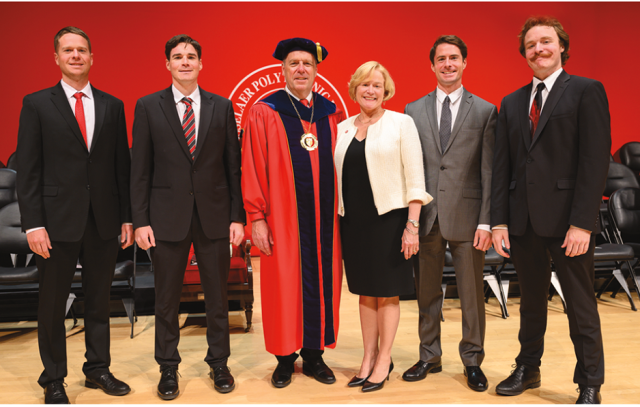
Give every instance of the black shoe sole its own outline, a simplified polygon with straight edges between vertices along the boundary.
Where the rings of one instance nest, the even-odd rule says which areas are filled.
[[[106,393],[107,395],[116,396],[123,396],[129,393],[130,393],[131,389],[125,390],[127,391],[117,392],[112,392],[108,391],[93,383],[88,381],[85,381],[85,387],[92,389],[100,389]]]
[[[541,381],[537,381],[539,382],[535,382],[528,385],[521,391],[501,390],[497,387],[496,388],[496,393],[501,395],[510,396],[516,396],[521,394],[525,391],[529,389],[533,389],[538,388],[541,386]]]
[[[235,382],[231,387],[225,388],[219,387],[215,385],[215,382],[214,385],[215,390],[219,392],[220,393],[225,394],[230,392],[234,390],[235,388]]]
[[[168,395],[164,395],[158,392],[157,393],[159,397],[163,400],[172,400],[176,398],[179,394],[180,392],[179,390],[174,394]]]
[[[271,382],[274,387],[279,388],[284,388],[291,384],[291,379],[286,382],[282,383],[276,383],[272,378]]]
[[[336,382],[335,376],[333,379],[329,379],[327,380],[321,379],[317,376],[311,371],[307,368],[304,366],[307,366],[303,364],[303,373],[307,376],[313,377],[319,382],[325,384],[332,384]]]
[[[410,382],[414,382],[419,381],[426,379],[427,375],[430,373],[437,373],[442,372],[442,366],[438,366],[431,369],[426,372],[424,376],[412,377],[405,377],[405,375],[402,376],[403,380]]]
[[[488,385],[485,387],[476,386],[472,386],[471,384],[467,382],[468,386],[471,390],[473,390],[477,392],[483,392],[487,390],[488,390]]]

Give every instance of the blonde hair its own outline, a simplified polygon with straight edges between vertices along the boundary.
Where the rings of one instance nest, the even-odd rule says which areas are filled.
[[[383,102],[384,100],[385,102],[393,97],[395,93],[395,84],[386,68],[376,61],[370,61],[361,65],[352,76],[349,85],[349,95],[352,100],[356,102],[356,89],[360,84],[364,82],[372,75],[375,70],[378,70],[382,75],[384,79],[384,89],[385,89]]]

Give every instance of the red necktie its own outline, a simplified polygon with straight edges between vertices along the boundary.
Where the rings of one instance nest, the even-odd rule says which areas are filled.
[[[309,107],[309,101],[306,99],[301,99],[300,101],[305,107]]]
[[[192,161],[195,157],[196,142],[195,119],[195,115],[192,106],[193,100],[185,96],[181,101],[185,104],[186,108],[183,117],[182,121],[182,125],[184,133],[192,159]]]
[[[529,117],[531,122],[531,137],[533,138],[535,134],[537,126],[539,121],[542,104],[542,91],[545,87],[544,82],[540,82],[537,86],[536,90],[536,94],[533,101]]]
[[[89,147],[87,142],[86,125],[84,111],[83,103],[82,102],[82,97],[85,95],[81,92],[78,92],[73,95],[76,99],[75,110],[75,114],[79,127],[84,139],[87,148]]]

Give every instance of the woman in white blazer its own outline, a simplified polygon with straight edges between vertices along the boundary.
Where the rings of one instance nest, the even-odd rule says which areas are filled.
[[[387,70],[379,63],[372,60],[359,67],[352,77],[349,86],[350,97],[360,105],[360,114],[338,124],[338,139],[334,156],[339,189],[342,246],[349,291],[360,296],[359,306],[364,348],[364,356],[359,372],[349,383],[350,387],[362,386],[364,392],[381,389],[393,368],[391,350],[399,322],[399,295],[414,293],[414,283],[411,256],[416,254],[419,247],[418,222],[421,206],[430,202],[433,198],[426,192],[421,148],[418,132],[412,118],[400,113],[384,110],[381,105],[395,94],[395,86]]]

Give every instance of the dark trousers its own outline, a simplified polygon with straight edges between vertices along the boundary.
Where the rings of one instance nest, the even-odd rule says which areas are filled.
[[[230,351],[228,314],[227,285],[230,263],[229,239],[225,238],[212,240],[206,237],[202,228],[196,206],[194,205],[191,227],[186,237],[182,241],[174,242],[156,240],[156,247],[152,249],[152,260],[154,269],[155,287],[155,360],[161,365],[178,366],[181,360],[177,347],[180,339],[180,332],[178,315],[183,282],[191,244],[193,243],[198,265],[201,283],[204,294],[207,329],[206,335],[208,346],[207,354],[204,360],[210,367],[226,366]]]
[[[484,252],[474,249],[472,241],[461,242],[448,241],[453,261],[462,314],[462,338],[459,344],[459,354],[465,366],[480,366],[484,358],[484,341],[486,324],[483,285]],[[420,237],[419,268],[415,275],[419,311],[420,361],[434,363],[440,361],[442,356],[440,319],[443,300],[443,293],[441,288],[447,240],[442,236],[437,217],[430,232],[430,234]]]
[[[570,335],[577,359],[574,375],[574,382],[581,385],[598,386],[604,382],[604,357],[600,322],[594,290],[594,262],[595,238],[592,234],[588,252],[580,256],[571,257],[565,256],[565,249],[561,247],[565,238],[547,238],[538,236],[529,222],[523,236],[510,235],[512,259],[518,276],[521,293],[520,313],[521,317],[519,336],[521,347],[520,353],[516,359],[517,363],[532,366],[540,366],[544,348],[544,339],[547,323],[547,310],[551,271],[549,256],[553,260],[566,302],[567,313]]]
[[[109,324],[110,312],[109,304],[111,287],[119,245],[117,237],[105,240],[101,238],[98,232],[91,208],[83,236],[78,242],[51,242],[50,259],[45,259],[36,254],[36,259],[39,275],[38,339],[40,354],[44,369],[37,382],[44,388],[48,383],[58,380],[64,380],[67,374],[66,331],[64,323],[66,304],[79,257],[82,265],[82,286],[85,298],[84,324],[85,328],[86,360],[83,366],[83,372],[88,377],[96,378],[109,371],[110,361],[110,328]]]
[[[321,359],[324,352],[324,350],[311,349],[307,348],[301,348],[300,355],[304,361],[305,360],[309,362],[313,362],[319,359]],[[294,352],[294,353],[285,356],[275,355],[279,363],[294,363],[298,357],[298,354]]]

